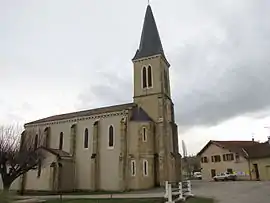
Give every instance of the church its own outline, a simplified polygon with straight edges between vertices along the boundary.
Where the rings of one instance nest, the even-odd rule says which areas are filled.
[[[178,147],[178,133],[175,121],[174,106],[171,95],[169,71],[170,65],[165,55],[153,13],[150,5],[148,5],[146,11],[139,47],[132,60],[133,64],[134,88],[133,102],[129,103],[52,116],[31,122],[24,125],[25,130],[22,135],[24,139],[29,136],[34,137],[35,145],[38,145],[37,141],[41,136],[44,140],[42,147],[46,155],[41,165],[25,174],[21,178],[21,190],[27,191],[121,191],[147,189],[165,185],[164,181],[181,181],[181,158]]]

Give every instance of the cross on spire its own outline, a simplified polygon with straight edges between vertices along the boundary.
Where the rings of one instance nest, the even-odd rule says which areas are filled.
[[[150,0],[148,0],[148,5],[150,5]]]

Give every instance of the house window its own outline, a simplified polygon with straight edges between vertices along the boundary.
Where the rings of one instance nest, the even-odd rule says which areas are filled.
[[[147,160],[143,160],[143,174],[144,176],[148,176],[148,161]]]
[[[223,161],[233,161],[234,159],[234,154],[230,153],[231,154],[223,154]]]
[[[131,160],[131,176],[135,176],[136,174],[136,164],[135,160]]]
[[[143,67],[142,72],[142,87],[145,88],[147,87],[147,74],[146,67]]]
[[[114,129],[112,125],[110,125],[109,130],[109,148],[113,148],[114,146]]]
[[[84,134],[84,148],[87,149],[88,149],[89,145],[89,139],[88,130],[86,127]]]
[[[142,130],[142,138],[143,142],[147,142],[147,131],[146,127],[143,127]]]
[[[63,148],[63,132],[60,133],[59,142],[59,149],[62,150]]]
[[[216,155],[211,157],[212,162],[221,162],[221,158],[220,155]]]
[[[201,163],[208,163],[208,158],[206,157],[201,157]]]
[[[38,145],[38,134],[35,135],[34,144],[34,148],[37,149]]]
[[[148,83],[148,87],[152,87],[152,68],[149,64],[147,74],[148,78],[147,76]]]

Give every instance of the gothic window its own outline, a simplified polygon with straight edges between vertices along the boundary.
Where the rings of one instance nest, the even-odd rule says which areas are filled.
[[[142,87],[145,88],[147,87],[147,74],[146,67],[143,67],[142,72]]]
[[[136,164],[135,160],[131,160],[131,176],[135,176],[136,174]]]
[[[147,71],[147,75],[148,85],[147,83],[148,86],[149,87],[147,88],[152,87],[152,68],[149,64]]]
[[[37,149],[38,145],[38,134],[36,134],[35,137],[34,144],[34,148]]]
[[[148,176],[148,161],[147,160],[143,160],[143,174],[144,176]]]
[[[164,85],[166,93],[168,93],[168,84],[169,86],[168,82],[168,78],[166,70],[164,70]]]
[[[40,178],[41,174],[41,160],[38,161],[38,165],[37,168],[38,166],[37,178]]]
[[[63,132],[60,133],[59,142],[59,149],[62,150],[63,148]]]
[[[86,128],[84,132],[84,148],[87,149],[89,145],[89,140],[88,129]]]
[[[142,130],[142,138],[143,142],[147,142],[147,131],[146,127],[143,127]]]
[[[45,140],[46,138],[45,147],[48,148],[50,147],[50,135],[49,128],[46,128],[44,131],[44,132],[46,136],[46,137]]]
[[[112,125],[110,125],[109,130],[109,148],[113,148],[114,146],[114,129]]]

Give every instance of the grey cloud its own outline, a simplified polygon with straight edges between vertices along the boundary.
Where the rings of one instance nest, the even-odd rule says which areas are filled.
[[[266,8],[270,6],[266,1],[255,2],[247,1],[243,2],[234,8],[234,4],[221,10],[217,8],[217,4],[208,7],[206,13],[209,11],[208,17],[215,19],[217,27],[209,28],[209,33],[199,37],[195,40],[183,41],[176,39],[175,43],[179,44],[178,48],[168,53],[168,57],[172,65],[171,70],[171,76],[173,96],[176,113],[176,119],[179,125],[183,128],[189,128],[193,126],[211,126],[240,115],[257,116],[256,112],[261,112],[270,108],[270,96],[269,92],[270,88],[270,60],[269,56],[270,50],[270,25],[268,21],[270,15]],[[94,84],[85,92],[81,94],[80,98],[81,106],[90,106],[88,103],[94,100],[99,104],[111,104],[120,102],[129,101],[132,97],[131,92],[133,92],[132,81],[119,77],[112,73],[105,76],[109,81],[107,84],[101,83]],[[207,8],[203,5],[200,5],[202,10]],[[259,114],[266,116],[270,114]]]
[[[130,102],[132,101],[132,85],[130,81],[133,79],[129,77],[126,78],[122,77],[116,73],[100,72],[96,74],[96,76],[100,80],[97,80],[95,84],[93,84],[88,88],[86,90],[79,94],[78,99],[79,97],[79,101],[76,105],[77,109],[88,108],[95,108],[103,106],[111,105]]]
[[[268,55],[270,51],[270,26],[265,17],[267,13],[262,4],[261,10],[257,7],[248,10],[230,17],[231,21],[226,22],[223,17],[220,22],[224,29],[226,38],[221,44],[216,38],[209,39],[203,43],[198,43],[182,48],[180,53],[176,54],[173,61],[176,66],[175,68],[180,67],[180,70],[174,70],[177,77],[174,85],[184,88],[175,88],[180,90],[175,97],[175,101],[177,109],[176,114],[179,123],[184,126],[203,125],[214,125],[236,116],[261,111],[270,107],[270,96],[269,92],[270,86],[270,82],[269,78],[270,74],[270,59]]]

